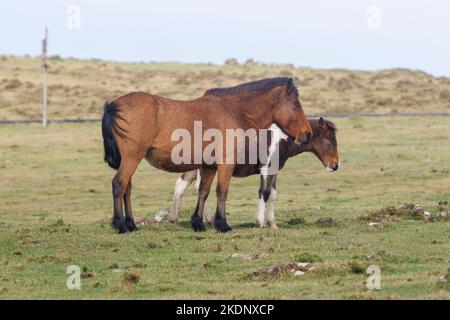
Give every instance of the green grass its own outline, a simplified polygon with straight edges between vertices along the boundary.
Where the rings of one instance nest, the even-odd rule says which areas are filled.
[[[381,222],[381,227],[369,227],[366,217],[371,213],[390,206],[397,207],[406,202],[418,203],[434,214],[439,213],[439,200],[450,200],[449,154],[450,118],[374,118],[336,119],[342,166],[336,173],[327,173],[313,155],[305,154],[289,161],[278,179],[277,219],[280,230],[260,230],[254,225],[259,177],[232,180],[227,207],[229,223],[234,229],[234,233],[218,234],[210,226],[204,234],[194,234],[188,222],[195,203],[194,187],[185,197],[180,227],[167,224],[141,226],[139,231],[130,235],[117,235],[109,225],[112,210],[111,181],[114,172],[102,162],[102,142],[99,124],[52,124],[46,130],[37,125],[0,126],[0,298],[85,299],[121,298],[254,299],[354,298],[359,299],[450,299],[449,285],[439,278],[446,274],[450,261],[450,222],[442,220],[426,221],[399,217]],[[162,172],[143,162],[134,177],[133,202],[135,218],[152,217],[159,209],[170,207],[172,188],[178,175]],[[323,267],[298,277],[290,273],[260,278],[249,276],[256,269],[282,263],[297,262],[319,262]],[[81,290],[68,290],[66,268],[70,265],[77,265],[91,276],[81,279]],[[371,291],[365,288],[367,277],[363,272],[371,263],[381,267],[381,290]],[[315,223],[322,217],[331,217],[334,221],[329,227]],[[255,260],[243,259],[242,255],[268,253]]]

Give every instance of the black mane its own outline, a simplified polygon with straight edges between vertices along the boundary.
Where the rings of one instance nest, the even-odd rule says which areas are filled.
[[[290,95],[294,95],[298,96],[298,91],[293,82],[292,78],[284,77],[277,77],[275,78],[269,78],[250,82],[231,87],[223,88],[216,88],[210,89],[205,92],[205,95],[215,95],[219,96],[230,95],[238,94],[247,92],[263,90],[267,90],[272,88],[276,86],[287,86],[287,93]]]

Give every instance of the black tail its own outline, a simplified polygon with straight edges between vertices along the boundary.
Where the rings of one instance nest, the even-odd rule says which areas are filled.
[[[119,149],[114,134],[114,132],[118,133],[118,130],[122,130],[116,123],[116,118],[122,118],[118,114],[118,106],[113,102],[106,102],[104,108],[104,113],[102,121],[102,130],[104,149],[104,161],[107,162],[110,167],[117,170],[119,168],[121,161],[121,157]]]

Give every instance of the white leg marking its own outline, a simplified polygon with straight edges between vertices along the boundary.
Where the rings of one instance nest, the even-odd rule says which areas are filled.
[[[278,229],[277,228],[275,221],[275,214],[274,207],[277,193],[276,189],[272,188],[271,189],[269,198],[267,202],[268,222],[268,226],[269,226],[274,229]]]
[[[169,220],[172,222],[177,222],[180,211],[181,201],[181,199],[189,185],[189,183],[181,178],[178,178],[176,182],[174,191],[172,208],[171,209],[170,216]]]
[[[197,170],[197,175],[195,187],[196,187],[197,193],[198,193],[199,188],[201,180],[201,177],[200,170]]]
[[[265,218],[265,209],[266,205],[262,196],[258,201],[258,208],[256,220],[257,220],[257,224],[262,228],[266,227]]]

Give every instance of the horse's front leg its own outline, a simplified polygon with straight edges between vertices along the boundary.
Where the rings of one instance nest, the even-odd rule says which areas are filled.
[[[201,177],[198,192],[198,199],[196,208],[194,214],[192,215],[191,222],[193,229],[197,232],[201,231],[205,231],[205,227],[203,223],[203,213],[206,200],[209,194],[210,189],[216,172],[216,168],[201,168],[200,171],[200,175]]]
[[[217,194],[217,205],[216,212],[214,220],[214,227],[220,232],[227,232],[232,230],[227,223],[226,218],[226,201],[230,182],[234,169],[235,165],[224,165],[226,164],[218,166],[218,179],[216,192]]]
[[[272,186],[272,182],[275,176],[273,175],[268,175],[260,174],[260,186],[258,196],[259,194],[258,201],[258,209],[256,217],[256,223],[262,228],[267,227],[266,212],[266,206],[269,210],[268,206],[271,199],[272,194],[271,190]]]
[[[270,194],[266,204],[267,210],[267,226],[273,229],[277,229],[278,228],[275,222],[275,213],[274,209],[277,192],[276,187],[277,174],[276,174],[272,176],[272,179],[270,189]]]

